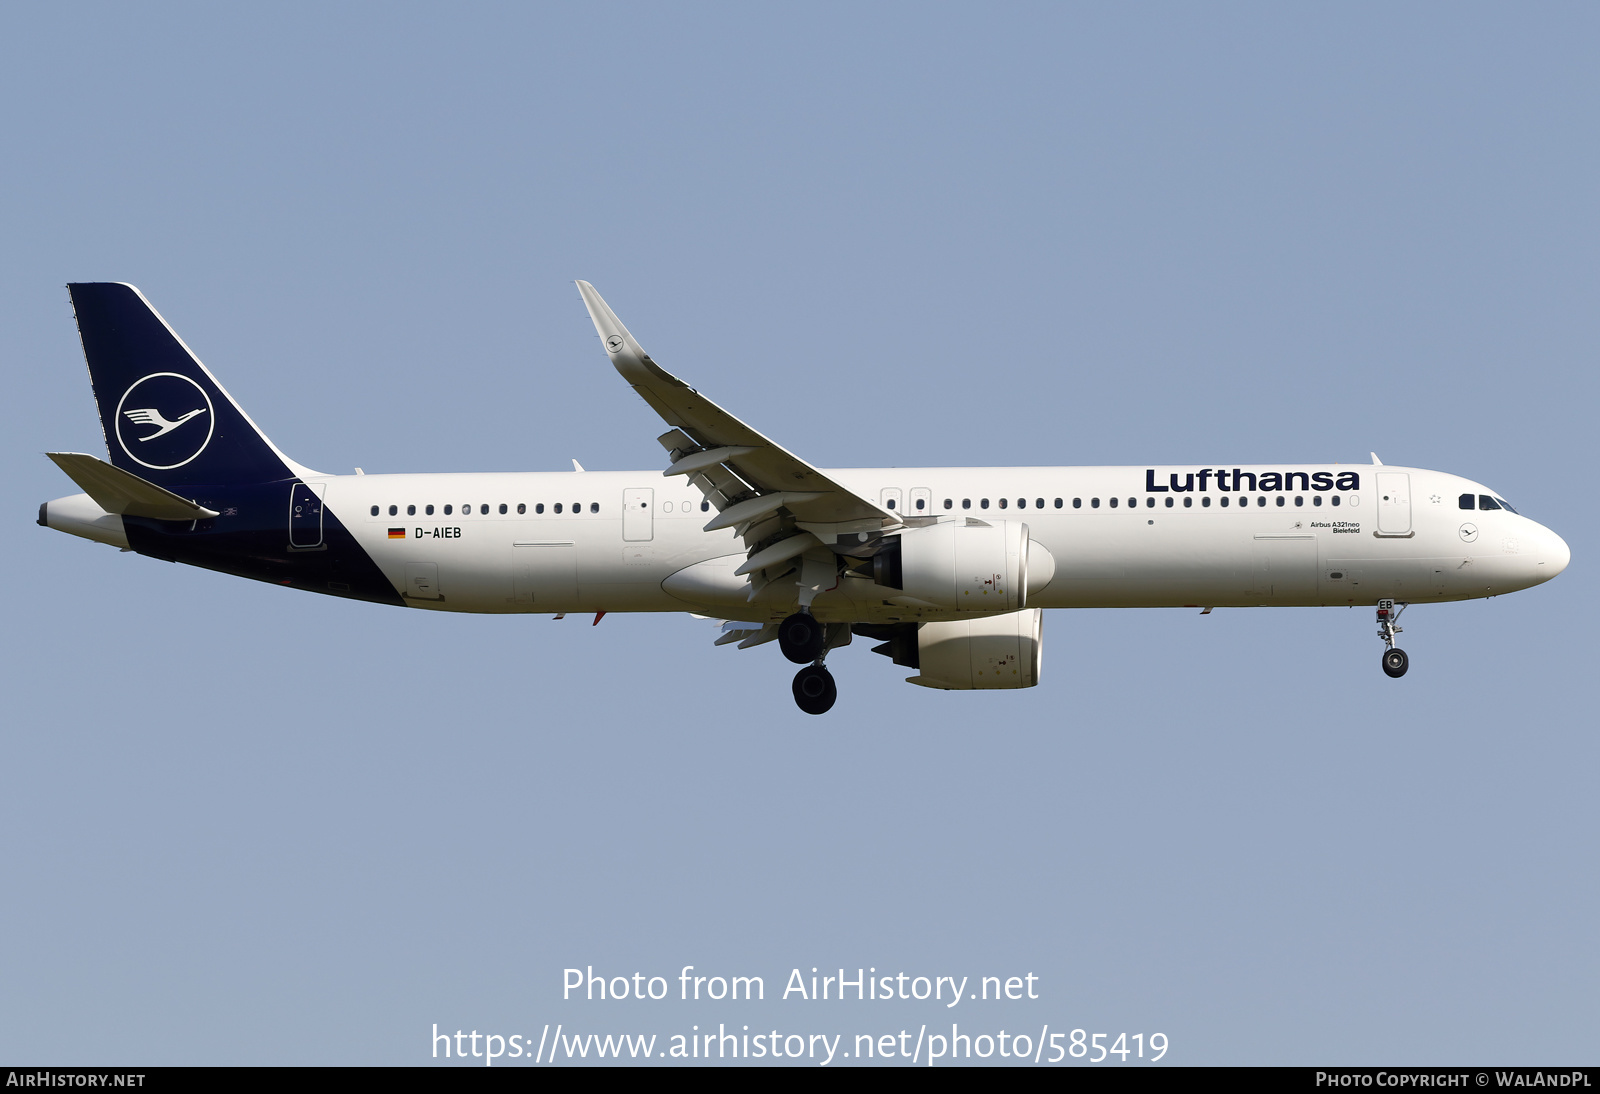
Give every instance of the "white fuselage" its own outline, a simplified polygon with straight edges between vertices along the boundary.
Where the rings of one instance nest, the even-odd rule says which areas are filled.
[[[841,485],[909,519],[1019,521],[1054,558],[1054,577],[1027,599],[1029,608],[1373,604],[1382,597],[1415,602],[1487,597],[1539,584],[1561,572],[1570,557],[1564,541],[1542,525],[1508,510],[1464,511],[1457,499],[1493,492],[1459,476],[1413,468],[1358,465],[1270,465],[1195,474],[1196,467],[850,468],[825,472]],[[769,587],[750,601],[747,580],[734,574],[747,552],[734,530],[702,531],[716,513],[686,481],[644,471],[307,477],[411,606],[463,612],[693,611],[751,620],[777,619],[793,611],[793,589]],[[949,614],[892,602],[891,591],[849,572],[812,605],[818,618],[858,621],[938,620]],[[1290,480],[1292,489],[1247,489],[1271,473]],[[1322,486],[1354,471],[1360,478],[1355,490]]]

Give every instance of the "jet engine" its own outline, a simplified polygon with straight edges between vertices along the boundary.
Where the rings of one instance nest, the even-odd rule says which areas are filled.
[[[931,606],[960,611],[983,612],[1012,612],[1026,607],[1028,595],[1043,588],[1054,575],[1054,560],[1043,546],[1031,541],[1027,524],[1013,521],[991,522],[969,519],[909,529],[886,539],[872,559],[872,575],[874,582]]]
[[[852,628],[856,634],[885,641],[873,651],[891,657],[896,664],[919,669],[921,674],[908,678],[908,682],[941,690],[995,690],[1031,687],[1039,683],[1042,651],[1042,609],[1027,609],[1002,615],[950,621],[888,625],[861,624]]]

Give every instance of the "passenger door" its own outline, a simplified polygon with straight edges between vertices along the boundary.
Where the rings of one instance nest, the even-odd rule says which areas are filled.
[[[325,484],[308,484],[296,482],[291,489],[289,520],[290,547],[300,549],[312,549],[322,545],[323,533],[323,493],[326,488]]]
[[[624,490],[623,507],[623,524],[622,537],[625,542],[639,542],[648,541],[653,538],[653,488],[629,488]]]
[[[1382,536],[1408,536],[1412,531],[1408,473],[1378,472],[1375,477],[1377,486],[1378,534]]]

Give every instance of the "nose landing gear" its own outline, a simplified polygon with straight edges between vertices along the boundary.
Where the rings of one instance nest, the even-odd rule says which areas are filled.
[[[1402,603],[1397,611],[1393,599],[1378,600],[1377,609],[1378,636],[1387,644],[1381,661],[1382,669],[1387,676],[1398,679],[1406,674],[1409,664],[1407,653],[1395,646],[1395,636],[1404,630],[1396,625],[1400,615],[1408,605]]]

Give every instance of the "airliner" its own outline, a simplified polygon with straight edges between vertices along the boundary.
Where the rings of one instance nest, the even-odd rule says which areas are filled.
[[[715,645],[773,643],[799,668],[791,690],[802,712],[824,714],[837,700],[828,654],[862,636],[920,686],[955,691],[1020,689],[1040,682],[1044,609],[1149,607],[1359,606],[1375,610],[1383,672],[1396,679],[1408,671],[1397,619],[1409,605],[1496,596],[1540,584],[1560,574],[1571,559],[1567,544],[1486,485],[1443,472],[1372,463],[819,469],[758,432],[655,363],[589,283],[576,283],[610,363],[664,422],[665,469],[464,474],[323,474],[281,453],[132,284],[81,283],[68,286],[110,460],[70,451],[47,454],[84,492],[41,504],[38,524],[126,551],[327,595],[428,611],[539,614],[683,612],[724,621]]]

